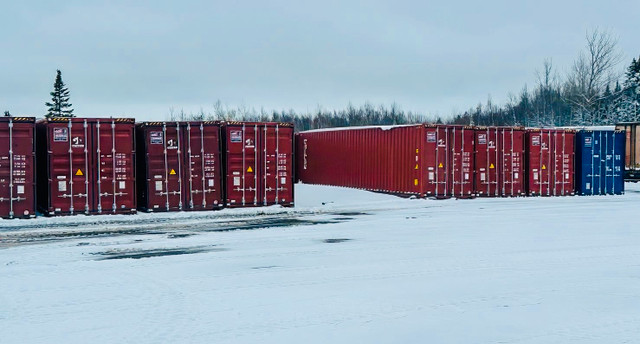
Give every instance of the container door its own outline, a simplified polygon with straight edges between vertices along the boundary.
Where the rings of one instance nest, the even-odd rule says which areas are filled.
[[[435,127],[429,127],[425,128],[425,140],[423,158],[423,163],[426,168],[425,188],[424,188],[426,196],[443,197],[448,196],[448,187],[447,189],[449,160],[448,147],[449,138],[448,135],[448,128],[445,126],[439,126]]]
[[[489,128],[484,130],[480,130],[476,132],[476,148],[475,163],[477,171],[475,178],[476,182],[476,193],[481,196],[499,196],[498,180],[499,162],[498,153],[502,150],[499,145],[499,141],[497,135],[498,128]]]
[[[524,132],[519,130],[507,129],[502,129],[498,135],[498,139],[500,150],[500,161],[499,182],[500,194],[504,196],[517,196],[523,193],[524,188],[523,181],[524,180],[523,171],[524,141]]]
[[[609,132],[605,131],[595,131],[592,133],[594,140],[594,147],[593,151],[594,157],[594,183],[593,194],[602,195],[609,193],[614,184],[609,184],[608,180],[613,174],[613,156],[610,151],[613,147],[612,137],[609,137]]]
[[[219,126],[215,125],[206,125],[200,121],[193,123],[188,123],[182,127],[185,153],[184,155],[185,189],[185,209],[196,210],[211,209],[215,209],[222,206],[222,195],[220,175]]]
[[[262,163],[262,183],[261,181],[262,198],[261,202],[263,205],[280,204],[284,204],[288,205],[293,204],[293,186],[291,181],[293,164],[292,157],[292,142],[293,128],[284,126],[274,125],[264,125],[262,129],[263,152]]]
[[[613,161],[613,188],[612,192],[615,194],[622,194],[624,191],[624,176],[625,136],[624,132],[614,132],[613,137]]]
[[[88,120],[74,122],[70,120],[66,122],[50,122],[47,127],[49,142],[49,185],[50,189],[49,212],[54,213],[89,213],[91,209],[91,200],[94,185],[90,177],[93,172],[93,166],[92,156],[89,152],[92,137]]]
[[[543,132],[539,131],[527,133],[528,157],[528,167],[529,171],[528,190],[529,195],[542,195],[545,190],[543,186],[546,174],[546,159],[542,159],[548,155],[548,143],[544,142]]]
[[[556,131],[552,134],[553,142],[554,160],[553,173],[551,182],[553,186],[552,194],[557,196],[572,195],[574,188],[573,177],[574,179],[574,142],[575,134],[572,132],[560,131]]]
[[[472,180],[473,168],[472,163],[474,147],[474,133],[472,129],[458,128],[453,127],[450,132],[451,158],[450,173],[450,185],[451,195],[458,197],[467,197],[471,196],[473,187]]]
[[[136,212],[136,206],[134,164],[134,151],[133,124],[127,123],[119,123],[114,120],[106,120],[95,123],[95,139],[97,171],[96,177],[96,192],[97,196],[96,213]]]
[[[182,168],[181,159],[180,135],[178,127],[164,123],[160,126],[146,127],[144,131],[146,135],[145,140],[146,147],[147,179],[147,209],[151,210],[166,211],[170,211],[181,210],[183,206],[182,197],[181,172]]]
[[[255,146],[260,144],[260,132],[257,125],[247,125],[243,124],[226,127],[227,133],[227,181],[226,185],[227,189],[227,206],[245,206],[250,205],[254,206],[261,202],[258,192],[258,171],[260,164],[260,159],[259,148]]]
[[[34,162],[33,142],[34,134],[34,122],[14,122],[12,118],[7,122],[0,123],[0,217],[12,218],[17,217],[35,217]]]

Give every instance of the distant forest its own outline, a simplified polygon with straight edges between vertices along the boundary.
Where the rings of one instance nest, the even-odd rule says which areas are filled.
[[[297,131],[333,127],[372,125],[389,125],[419,123],[439,123],[489,126],[496,125],[539,127],[598,125],[612,125],[619,122],[640,121],[640,58],[632,60],[624,73],[617,73],[623,57],[617,46],[617,40],[607,32],[595,30],[586,34],[586,47],[575,60],[568,73],[560,77],[550,59],[544,61],[541,69],[536,71],[537,81],[531,89],[525,85],[517,95],[509,94],[508,103],[501,105],[494,104],[489,97],[485,104],[480,103],[476,106],[446,119],[402,110],[397,104],[375,106],[368,103],[357,107],[350,104],[346,109],[328,111],[320,109],[312,113],[298,113],[293,110],[285,111],[270,111],[250,109],[244,106],[232,108],[222,105],[220,101],[215,103],[212,112],[187,113],[170,108],[170,119],[175,120],[231,120],[293,122]]]

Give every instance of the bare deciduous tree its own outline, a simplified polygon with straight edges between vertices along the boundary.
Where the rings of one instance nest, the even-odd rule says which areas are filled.
[[[568,76],[565,88],[565,93],[568,101],[576,107],[575,118],[576,124],[596,124],[600,121],[597,116],[597,104],[602,96],[607,85],[617,79],[614,69],[622,59],[622,55],[617,46],[618,40],[608,32],[596,29],[591,32],[587,32],[586,38],[587,42],[586,51],[582,52],[574,63],[571,71]]]

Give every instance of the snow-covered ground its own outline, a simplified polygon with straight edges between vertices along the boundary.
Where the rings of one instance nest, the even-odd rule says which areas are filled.
[[[238,209],[207,213],[150,214],[0,221],[0,343],[509,343],[640,343],[640,227],[639,223],[640,185],[628,184],[624,196],[454,200],[417,200],[339,188],[297,185],[296,208]]]

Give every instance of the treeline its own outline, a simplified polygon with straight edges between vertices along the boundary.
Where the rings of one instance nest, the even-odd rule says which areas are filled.
[[[374,125],[392,125],[416,123],[440,123],[474,125],[497,125],[539,127],[599,125],[609,125],[629,121],[640,121],[640,59],[633,59],[622,76],[615,72],[623,57],[617,47],[617,40],[606,32],[596,30],[586,35],[586,46],[563,78],[555,70],[551,59],[545,60],[541,70],[537,71],[537,83],[531,90],[525,85],[517,95],[510,94],[506,104],[496,106],[489,97],[485,105],[481,103],[466,111],[458,113],[447,119],[403,110],[396,104],[375,106],[368,103],[357,107],[350,104],[345,110],[325,110],[320,108],[312,113],[297,113],[293,110],[271,111],[257,110],[243,106],[237,107],[223,106],[219,100],[213,105],[213,112],[186,113],[170,109],[170,120],[225,120],[293,122],[298,131],[331,127]]]
[[[289,122],[293,122],[297,131],[323,128],[370,125],[392,125],[418,123],[443,123],[441,119],[427,116],[409,111],[405,112],[396,103],[388,107],[384,105],[375,106],[369,103],[356,107],[350,104],[346,109],[338,110],[329,110],[319,109],[312,113],[297,113],[293,110],[283,111],[266,111],[262,109],[258,110],[241,106],[237,107],[223,106],[219,100],[214,105],[214,112],[206,112],[202,109],[197,113],[187,113],[170,109],[169,120],[210,120]]]

